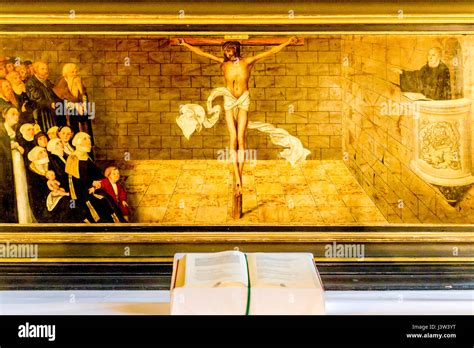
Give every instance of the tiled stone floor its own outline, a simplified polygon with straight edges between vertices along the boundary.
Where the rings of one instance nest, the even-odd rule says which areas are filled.
[[[350,224],[377,224],[386,223],[385,219],[351,174],[342,161],[307,161],[303,164],[294,168],[284,160],[263,160],[245,164],[243,184],[243,217],[239,220],[235,220],[231,217],[232,193],[230,164],[214,160],[187,160],[183,161],[159,160],[155,161],[131,161],[119,166],[128,195],[128,201],[132,209],[132,222],[174,224]]]

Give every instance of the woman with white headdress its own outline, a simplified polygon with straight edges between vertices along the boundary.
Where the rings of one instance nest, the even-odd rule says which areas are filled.
[[[19,129],[19,134],[17,135],[18,139],[18,142],[20,145],[24,150],[23,156],[26,168],[29,165],[28,154],[36,145],[34,140],[35,134],[34,124],[28,123],[23,123]]]
[[[78,222],[76,215],[77,211],[73,205],[71,205],[69,199],[63,196],[55,196],[49,188],[47,183],[48,179],[46,177],[49,170],[49,157],[46,149],[38,145],[29,152],[28,157],[31,162],[28,169],[28,183],[30,188],[29,193],[32,211],[35,217],[38,222]]]
[[[68,187],[68,177],[65,171],[66,164],[66,160],[67,156],[65,155],[64,148],[62,141],[58,138],[54,138],[49,141],[47,145],[47,150],[49,153],[49,157],[50,161],[49,165],[50,169],[54,171],[56,175],[57,179],[61,184],[61,187],[65,188]]]

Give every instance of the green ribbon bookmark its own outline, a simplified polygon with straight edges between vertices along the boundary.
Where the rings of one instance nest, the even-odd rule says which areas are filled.
[[[244,254],[247,268],[248,284],[247,290],[248,288],[247,297],[247,302],[245,315],[249,315],[250,308],[251,292],[251,286],[249,268],[247,256],[248,255]]]

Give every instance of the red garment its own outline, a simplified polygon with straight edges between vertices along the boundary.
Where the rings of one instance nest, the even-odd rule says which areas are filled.
[[[101,189],[105,191],[109,196],[113,198],[115,202],[124,216],[128,216],[130,215],[130,211],[129,210],[128,205],[124,205],[123,202],[126,202],[127,196],[127,194],[125,190],[119,182],[116,183],[117,187],[118,195],[115,194],[113,187],[109,179],[107,178],[106,178],[101,180]]]

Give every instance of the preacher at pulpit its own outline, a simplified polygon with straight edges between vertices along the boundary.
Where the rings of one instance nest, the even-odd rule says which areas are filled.
[[[442,52],[440,48],[434,47],[429,50],[427,64],[423,66],[420,70],[410,71],[395,69],[393,70],[400,74],[400,87],[402,92],[413,92],[422,94],[429,99],[438,100],[446,100],[451,99],[451,95],[450,74],[449,69],[446,64],[441,61],[441,56]]]

